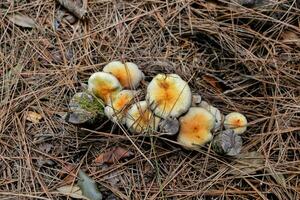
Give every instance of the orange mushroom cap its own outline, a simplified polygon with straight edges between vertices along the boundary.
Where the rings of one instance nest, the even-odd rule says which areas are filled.
[[[126,120],[126,124],[127,126],[132,132],[137,133],[141,133],[150,130],[154,131],[157,130],[160,119],[161,118],[156,117],[148,107],[148,105],[146,101],[141,101],[132,105],[130,109],[128,110]]]
[[[144,76],[142,72],[138,67],[137,65],[131,62],[127,62],[123,64],[122,62],[118,61],[113,61],[109,63],[103,68],[104,73],[105,72],[110,73],[116,77],[124,88],[137,88],[140,82],[143,78]]]
[[[177,117],[184,113],[188,110],[191,105],[192,97],[191,91],[187,83],[183,80],[176,74],[157,74],[149,84],[147,90],[147,94],[146,98],[155,114],[165,119],[168,117]]]
[[[93,74],[92,74],[89,79],[88,82],[88,90],[90,91],[96,96],[100,98],[107,104],[111,101],[116,94],[122,89],[122,87],[117,79],[112,75],[108,73],[102,72],[97,72]]]
[[[123,90],[117,94],[112,102],[110,102],[108,106],[106,106],[104,111],[107,117],[113,121],[113,122],[117,122],[124,124],[125,122],[125,117],[128,109],[127,108],[128,105],[130,104],[137,93],[137,91],[133,90]]]
[[[215,125],[215,121],[214,117],[210,112],[203,108],[197,107],[191,107],[187,113],[183,116],[179,118],[180,124],[180,129],[179,134],[177,140],[182,146],[186,148],[195,149],[198,147],[203,145],[212,140],[213,136],[212,137],[211,131]]]
[[[237,134],[241,134],[245,132],[247,128],[247,121],[246,117],[242,114],[237,112],[232,112],[225,116],[224,125],[225,129],[231,129]]]

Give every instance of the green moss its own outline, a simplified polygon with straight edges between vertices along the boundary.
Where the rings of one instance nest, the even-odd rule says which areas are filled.
[[[75,95],[74,98],[74,100],[78,103],[81,108],[89,112],[96,114],[103,114],[104,112],[104,103],[98,98],[94,96],[93,95],[86,92],[84,92],[79,95]]]

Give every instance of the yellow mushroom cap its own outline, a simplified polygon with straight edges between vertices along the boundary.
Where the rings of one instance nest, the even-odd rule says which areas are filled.
[[[157,74],[148,85],[146,98],[155,114],[165,119],[168,117],[177,117],[186,112],[190,108],[192,99],[192,94],[190,89],[187,83],[183,80],[176,74]]]
[[[128,110],[126,120],[126,124],[127,126],[132,132],[137,133],[141,133],[150,130],[154,131],[157,130],[160,119],[161,118],[156,117],[148,107],[148,105],[146,101],[141,101],[132,105],[130,109]]]
[[[224,125],[226,130],[227,129],[231,129],[237,134],[241,134],[245,132],[247,128],[247,121],[246,117],[242,114],[237,112],[232,112],[225,116]]]
[[[177,140],[183,147],[191,149],[197,149],[197,147],[201,146],[212,140],[213,136],[212,137],[211,131],[215,124],[215,120],[213,115],[210,112],[203,108],[197,107],[191,107],[187,113],[183,116],[179,118],[180,124],[180,129],[179,134]]]
[[[122,87],[119,82],[117,78],[112,75],[108,73],[102,72],[97,72],[93,74],[92,74],[89,79],[88,82],[88,90],[90,91],[96,96],[100,98],[107,104],[111,101],[116,94],[122,89]]]
[[[220,129],[222,122],[224,118],[224,117],[220,111],[220,110],[206,102],[207,101],[201,101],[200,106],[201,107],[207,110],[208,111],[214,116],[215,120],[215,124],[214,131],[216,131]]]
[[[112,102],[109,103],[108,106],[105,107],[104,111],[107,117],[113,121],[114,122],[118,122],[122,124],[126,123],[125,122],[125,118],[127,110],[128,110],[127,107],[132,101],[135,96],[136,96],[137,92],[136,90],[122,90],[116,95]]]
[[[118,61],[113,61],[109,63],[103,68],[104,73],[105,72],[110,73],[116,77],[124,88],[137,88],[140,82],[143,78],[144,76],[142,72],[138,67],[137,65],[131,62],[127,62],[123,64],[122,62]]]

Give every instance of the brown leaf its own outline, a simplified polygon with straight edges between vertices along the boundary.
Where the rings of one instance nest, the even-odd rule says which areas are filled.
[[[16,25],[27,28],[32,28],[36,27],[36,25],[35,21],[31,18],[25,15],[19,14],[15,14],[13,15],[12,15],[8,17],[10,21]]]
[[[293,44],[298,46],[299,48],[300,44],[300,38],[298,34],[294,32],[288,30],[286,31],[285,31],[281,34],[282,42],[286,44]]]
[[[59,175],[61,178],[64,177],[62,182],[65,184],[69,184],[74,183],[77,176],[76,175],[77,166],[70,164],[66,164],[68,165],[63,166],[59,173]]]
[[[239,155],[237,160],[237,163],[232,166],[234,167],[229,173],[229,174],[238,175],[248,175],[255,174],[257,170],[258,170],[264,167],[264,156],[259,152],[254,151],[252,152],[247,152]]]
[[[219,92],[222,92],[226,90],[227,88],[227,87],[220,79],[215,77],[211,75],[203,75],[202,78],[203,80],[214,88]]]
[[[123,149],[124,148],[118,147],[115,147],[108,149],[106,152],[102,153],[98,156],[97,156],[95,160],[94,160],[96,164],[105,164],[103,163],[112,164],[118,162],[120,159],[129,157],[134,155],[131,151]]]
[[[64,195],[67,196],[77,199],[88,199],[82,195],[82,191],[81,191],[80,187],[79,187],[76,185],[67,185],[65,186],[64,186],[57,188],[57,190],[59,193]]]
[[[32,111],[28,111],[26,114],[26,120],[27,120],[33,123],[38,123],[42,118],[42,116],[38,113]]]

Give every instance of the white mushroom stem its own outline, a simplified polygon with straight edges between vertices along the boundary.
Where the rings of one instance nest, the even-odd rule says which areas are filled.
[[[208,111],[214,116],[215,120],[215,126],[213,131],[215,132],[219,130],[221,126],[224,119],[224,117],[221,113],[220,110],[206,102],[207,101],[201,101],[200,106],[201,107],[207,110]]]

